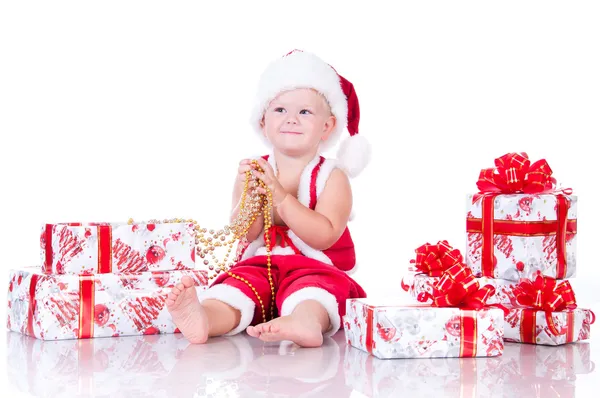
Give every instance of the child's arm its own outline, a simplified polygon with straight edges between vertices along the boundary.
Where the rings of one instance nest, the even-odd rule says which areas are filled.
[[[332,246],[340,237],[344,231],[348,222],[352,206],[352,195],[351,188],[348,178],[344,172],[338,169],[333,170],[321,195],[314,211],[302,204],[292,195],[288,193],[281,187],[268,163],[258,161],[267,174],[263,175],[257,174],[272,191],[273,203],[282,219],[291,230],[303,241],[314,249],[323,250]]]
[[[245,183],[245,173],[247,170],[251,170],[250,160],[245,159],[240,162],[240,165],[238,171],[238,176],[235,182],[232,197],[232,209],[230,219],[230,223],[234,222],[239,213],[241,202],[241,198]],[[250,227],[246,235],[246,239],[251,242],[257,239],[262,232],[264,227],[264,216],[261,212],[261,214]],[[249,198],[250,192],[247,192],[247,198]],[[253,187],[248,186],[248,191]]]

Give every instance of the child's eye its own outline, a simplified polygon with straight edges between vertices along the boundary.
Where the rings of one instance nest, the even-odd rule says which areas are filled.
[[[285,109],[281,107],[278,107],[273,110],[276,112],[281,112],[285,111]]]
[[[309,114],[312,112],[308,111],[310,110],[304,109],[300,111],[300,114]]]

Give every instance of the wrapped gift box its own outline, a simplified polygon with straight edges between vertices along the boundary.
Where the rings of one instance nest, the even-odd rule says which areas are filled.
[[[494,294],[489,297],[486,302],[488,305],[493,304],[516,304],[514,289],[517,284],[517,282],[505,280],[482,277],[476,279],[480,286],[492,285],[495,289]],[[403,280],[402,285],[403,289],[416,299],[420,293],[426,293],[433,294],[433,289],[437,281],[439,281],[440,277],[432,277],[422,274],[410,274],[405,278]],[[432,301],[430,298],[428,302]]]
[[[42,272],[49,274],[92,274],[191,269],[195,269],[195,239],[193,223],[179,222],[181,223],[135,223],[130,225],[125,223],[68,223],[46,224],[42,226],[40,238]]]
[[[545,311],[539,311],[534,309],[520,308],[510,308],[510,313],[505,317],[504,336],[506,341],[513,342],[547,345],[559,345],[590,339],[590,326],[595,320],[595,316],[591,310],[583,309],[579,308],[557,312],[552,312],[550,324]]]
[[[466,262],[477,277],[483,276],[517,281],[522,278],[529,278],[538,270],[544,275],[557,279],[573,278],[576,272],[577,196],[573,195],[570,189],[558,189],[548,162],[543,159],[531,163],[526,153],[509,153],[495,160],[496,167],[481,170],[477,185],[479,193],[467,197],[466,221],[467,241]]]
[[[591,373],[595,367],[590,358],[590,345],[585,343],[580,343],[556,347],[541,346],[507,343],[501,356],[484,360],[469,358],[422,359],[418,361],[393,361],[380,359],[349,346],[346,347],[343,366],[346,384],[366,396],[386,398],[405,396],[434,397],[440,395],[440,391],[444,391],[444,396],[477,397],[517,397],[574,396],[577,375]]]
[[[425,305],[413,305],[400,302],[384,304],[364,299],[349,299],[347,303],[344,321],[344,331],[349,344],[379,358],[463,357],[480,357],[501,355],[503,348],[503,311],[496,308],[488,308],[477,310],[467,310],[451,307],[436,308]]]
[[[176,328],[165,305],[167,295],[175,284],[185,275],[191,276],[196,285],[202,288],[207,286],[207,271],[195,270],[163,271],[123,274],[73,275],[49,275],[41,273],[37,267],[20,269],[11,270],[9,280],[7,328],[11,330],[45,340],[53,340],[163,333],[174,333]]]
[[[516,281],[522,278],[531,278],[537,271],[541,271],[544,275],[559,279],[575,277],[576,264],[577,196],[571,196],[548,194],[532,195],[519,194],[490,196],[473,201],[473,195],[468,195],[467,218],[467,244],[466,263],[473,271],[475,275]],[[489,218],[482,222],[484,207],[491,207]]]
[[[50,341],[44,341],[9,332],[7,336],[7,358],[9,359],[8,374],[11,381],[20,391],[38,396],[126,396],[121,394],[131,386],[136,386],[137,393],[141,393],[140,388],[146,387],[145,394],[156,396],[155,379],[168,376],[189,344],[182,334],[167,335],[135,336],[123,338]]]

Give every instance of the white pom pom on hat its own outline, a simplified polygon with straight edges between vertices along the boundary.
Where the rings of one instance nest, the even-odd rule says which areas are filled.
[[[271,145],[262,133],[261,122],[265,111],[271,101],[282,92],[300,88],[313,88],[323,95],[329,103],[332,113],[336,118],[336,125],[330,136],[322,145],[321,149],[325,151],[332,148],[339,141],[343,131],[346,130],[350,136],[342,141],[337,153],[337,165],[351,177],[356,177],[366,167],[370,160],[371,150],[369,143],[364,137],[358,135],[358,129],[360,114],[358,99],[353,84],[337,73],[335,69],[315,55],[311,53],[298,50],[294,50],[284,56],[272,62],[265,70],[260,78],[251,120],[252,126],[262,139],[266,141],[267,146]]]

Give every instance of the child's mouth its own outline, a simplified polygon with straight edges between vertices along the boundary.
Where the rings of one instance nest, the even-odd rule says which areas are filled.
[[[287,131],[281,131],[282,134],[293,134],[298,135],[302,134],[301,132]]]

